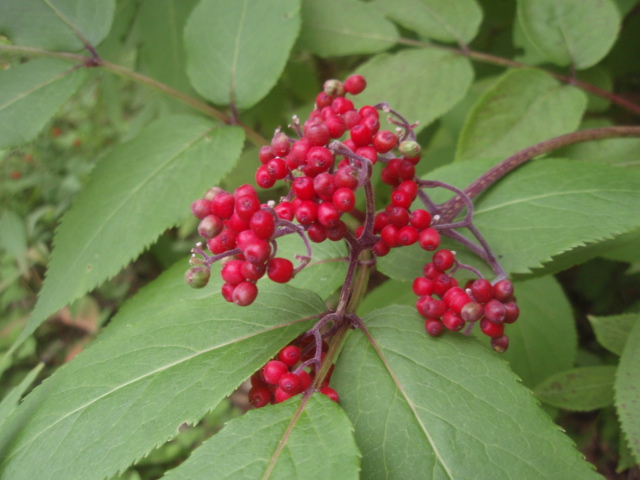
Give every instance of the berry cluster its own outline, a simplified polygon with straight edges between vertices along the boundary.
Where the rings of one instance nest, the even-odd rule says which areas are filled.
[[[455,253],[445,248],[434,253],[433,260],[424,267],[424,276],[416,278],[413,284],[413,292],[419,296],[416,306],[419,313],[426,318],[425,325],[426,331],[433,336],[440,336],[446,328],[451,331],[460,331],[469,323],[480,321],[481,331],[491,338],[491,345],[499,353],[506,351],[509,345],[509,338],[504,333],[504,324],[514,323],[519,315],[519,308],[516,302],[512,281],[502,280],[493,285],[485,278],[469,281],[465,289],[459,287],[457,279],[445,273],[456,265]]]
[[[282,349],[277,356],[277,359],[269,361],[262,369],[251,377],[251,388],[248,394],[249,401],[254,407],[259,408],[271,403],[279,403],[305,391],[312,385],[315,374],[315,368],[311,366],[311,374],[299,363],[311,359],[313,355],[309,351],[312,346],[309,341],[297,340]],[[339,395],[329,384],[333,367],[332,366],[319,391],[339,403]],[[323,357],[328,347],[327,343],[323,341]]]

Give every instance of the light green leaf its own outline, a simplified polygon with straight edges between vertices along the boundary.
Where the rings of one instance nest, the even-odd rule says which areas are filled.
[[[183,31],[188,16],[197,4],[197,0],[146,0],[139,8],[137,19],[144,42],[140,51],[140,56],[144,67],[152,77],[181,91],[187,93],[191,91],[191,86],[186,73],[186,54],[183,41]]]
[[[391,279],[386,281],[381,285],[371,290],[363,299],[358,310],[358,315],[363,316],[378,309],[383,308],[391,304],[415,306],[418,297],[413,293],[412,286],[412,282]],[[405,250],[403,248],[398,250]]]
[[[552,406],[572,411],[589,411],[610,406],[613,402],[613,386],[617,366],[593,366],[573,369],[556,374],[548,378],[534,389],[534,394],[542,401]]]
[[[636,313],[631,314],[626,314],[610,316],[587,316],[594,330],[598,342],[608,350],[617,355],[621,355],[631,331],[636,324],[640,322],[640,315]]]
[[[190,204],[218,181],[232,168],[240,153],[244,138],[242,130],[236,127],[218,127],[206,120],[191,116],[168,116],[147,127],[138,137],[113,149],[92,172],[92,179],[62,220],[54,240],[55,246],[43,288],[40,293],[38,302],[26,328],[21,334],[13,348],[30,335],[47,317],[117,273],[128,262],[134,258],[166,229],[179,223],[190,216]]]
[[[398,34],[394,25],[383,17],[377,10],[370,5],[354,0],[324,0],[320,2],[313,0],[303,0],[302,7],[302,13],[303,25],[300,36],[299,43],[300,48],[307,50],[322,57],[340,56],[358,54],[375,53],[389,49],[397,42]]]
[[[188,460],[165,476],[169,480],[209,480],[214,471],[216,479],[305,479],[359,479],[359,452],[353,437],[353,427],[343,410],[334,402],[319,392],[307,399],[299,395],[281,404],[254,410],[228,423],[223,430],[201,446]]]
[[[76,69],[71,63],[59,60],[42,58],[35,60],[0,71],[0,148],[15,146],[33,140],[62,104],[66,102],[77,89],[85,78],[86,73],[84,69]]]
[[[531,43],[550,61],[561,66],[573,64],[579,70],[595,65],[607,54],[617,37],[620,26],[620,15],[615,3],[611,0],[518,0],[518,19]]]
[[[640,370],[638,366],[640,362],[640,322],[636,322],[629,336],[621,356],[615,383],[615,403],[622,428],[626,435],[629,447],[637,462],[640,462]]]
[[[396,306],[372,312],[365,319],[370,338],[360,329],[352,333],[344,347],[332,378],[332,385],[340,392],[342,405],[354,424],[357,443],[362,453],[362,479],[448,478],[477,480],[504,478],[551,479],[583,479],[600,478],[534,401],[529,393],[509,370],[508,365],[473,339],[462,335],[448,335],[438,338],[428,337],[420,317],[413,308]]]
[[[522,69],[509,71],[483,95],[470,113],[459,139],[456,161],[495,158],[503,159],[531,145],[553,137],[574,131],[579,125],[586,106],[586,96],[575,87],[563,85],[548,74],[539,70]]]
[[[177,434],[179,426],[186,422],[194,423],[258,369],[283,346],[310,327],[314,318],[326,310],[324,303],[314,294],[284,285],[261,285],[260,295],[250,307],[239,307],[224,300],[220,293],[220,269],[213,270],[211,284],[201,290],[194,290],[185,285],[184,264],[173,267],[124,306],[96,342],[32,392],[14,414],[5,423],[1,433],[0,449],[3,453],[0,469],[4,478],[21,479],[99,480],[112,476]]]
[[[509,349],[502,355],[510,364],[512,369],[523,381],[526,386],[532,388],[553,374],[571,368],[574,364],[577,353],[577,333],[571,305],[558,282],[552,275],[514,283],[521,314],[518,320],[504,330],[510,339]],[[484,341],[486,336],[480,334]]]
[[[357,72],[368,79],[368,87],[358,98],[364,104],[374,105],[381,102],[387,102],[393,108],[400,112],[411,122],[420,121],[417,131],[423,128],[448,111],[463,98],[473,79],[473,68],[467,59],[455,54],[435,49],[417,49],[415,50],[404,50],[394,54],[380,54],[358,68]]]
[[[474,0],[458,0],[454,1],[442,0],[375,0],[372,4],[390,18],[409,30],[413,30],[423,37],[444,42],[467,44],[476,36],[482,19],[482,11],[478,3]]]
[[[258,0],[245,0],[230,2],[223,0],[203,0],[193,11],[185,29],[185,43],[188,57],[187,72],[195,89],[208,100],[221,105],[235,104],[239,109],[253,106],[271,90],[282,72],[298,33],[300,25],[299,0],[281,0],[277,2],[266,2]]]
[[[40,363],[29,372],[18,385],[11,389],[4,397],[0,403],[0,424],[1,426],[5,419],[17,409],[21,398],[24,394],[31,386],[42,369],[45,365],[44,363]]]
[[[68,50],[75,51],[83,49],[84,45],[78,36],[74,29],[81,33],[93,46],[97,46],[109,33],[115,10],[115,0],[88,1],[84,0],[1,0],[0,5],[0,32],[4,33],[16,44],[28,46],[40,47],[52,50]]]
[[[26,229],[24,220],[16,213],[12,210],[5,210],[0,217],[0,246],[11,256],[15,258],[22,271],[26,270],[26,260],[25,256],[28,249]]]

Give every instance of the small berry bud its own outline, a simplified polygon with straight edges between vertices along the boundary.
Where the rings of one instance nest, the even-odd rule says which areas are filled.
[[[330,79],[325,82],[323,88],[324,92],[328,95],[334,97],[343,96],[345,92],[343,83],[336,79]]]
[[[207,285],[210,277],[210,270],[205,266],[197,265],[188,269],[185,275],[186,280],[190,287],[195,288],[202,288]]]
[[[420,146],[416,141],[406,140],[401,142],[398,148],[403,155],[408,158],[413,158],[419,156],[422,148]]]

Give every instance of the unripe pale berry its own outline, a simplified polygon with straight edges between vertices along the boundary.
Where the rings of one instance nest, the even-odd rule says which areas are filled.
[[[189,286],[197,289],[206,286],[210,278],[210,270],[206,267],[202,265],[196,265],[188,269],[185,275],[186,280]]]

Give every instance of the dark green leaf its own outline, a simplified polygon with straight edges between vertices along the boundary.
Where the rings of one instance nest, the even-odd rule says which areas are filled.
[[[370,53],[375,53],[389,49],[396,43],[398,36],[395,26],[384,18],[377,10],[370,5],[354,0],[324,0],[320,2],[313,0],[304,0],[302,4],[302,12],[303,26],[301,30],[299,43],[300,47],[322,57],[326,57]]]
[[[18,405],[22,397],[25,393],[32,385],[38,375],[44,366],[44,363],[40,363],[30,371],[19,384],[10,390],[4,397],[0,403],[0,426],[4,421],[4,420],[18,408]]]
[[[394,54],[383,54],[376,56],[356,70],[368,79],[367,89],[358,98],[362,104],[374,105],[381,102],[387,102],[394,109],[400,112],[411,122],[420,121],[417,131],[425,127],[450,109],[463,98],[473,79],[473,68],[467,59],[455,54],[435,49],[418,49],[414,50],[404,50]]]
[[[631,331],[636,324],[640,323],[640,315],[636,313],[632,314],[627,314],[611,316],[587,316],[594,330],[598,342],[608,350],[618,355],[622,354],[623,350]]]
[[[640,370],[638,366],[640,362],[640,322],[636,322],[629,336],[620,359],[620,362],[615,382],[615,403],[622,428],[626,435],[629,447],[637,462],[640,462]]]
[[[420,36],[444,42],[467,44],[476,36],[482,19],[482,11],[478,3],[474,0],[458,0],[454,2],[446,0],[376,0],[372,3],[390,18],[409,30],[417,32]]]
[[[258,0],[245,0],[230,2],[223,0],[203,0],[193,11],[185,29],[185,43],[188,55],[187,72],[195,89],[206,98],[217,104],[226,105],[232,104],[243,109],[253,106],[271,90],[282,72],[300,27],[299,0],[281,0],[277,2],[266,2]]]
[[[85,78],[85,69],[75,69],[73,65],[68,62],[54,59],[38,59],[0,71],[0,148],[19,145],[33,140],[60,107],[77,89]]]
[[[201,480],[210,479],[213,471],[216,479],[268,479],[359,479],[359,452],[353,437],[353,427],[342,409],[324,395],[317,393],[307,400],[297,396],[284,403],[251,411],[245,415],[228,423],[221,432],[205,443],[184,463],[166,475],[167,480]]]
[[[542,401],[550,405],[560,408],[573,411],[589,411],[610,406],[613,402],[613,386],[617,366],[593,366],[573,369],[556,374],[548,378],[534,389],[534,394]]]
[[[99,480],[113,475],[177,434],[179,426],[185,422],[194,423],[258,369],[283,346],[311,326],[314,317],[325,311],[325,304],[314,294],[285,286],[260,285],[261,292],[254,304],[248,307],[239,307],[224,300],[220,294],[220,268],[213,270],[211,284],[201,290],[191,290],[183,279],[186,262],[171,269],[122,308],[117,316],[92,346],[32,392],[2,428],[0,449],[3,453],[0,469],[5,478],[22,479]]]
[[[578,479],[600,478],[536,404],[527,390],[519,384],[504,362],[473,339],[462,335],[448,335],[438,338],[428,337],[420,317],[413,308],[396,306],[370,313],[365,320],[371,339],[361,329],[352,333],[342,351],[332,381],[341,396],[341,403],[354,424],[357,443],[362,453],[362,479],[450,478],[487,479],[508,478],[547,479],[551,478]]]
[[[191,202],[200,197],[232,168],[240,153],[244,139],[242,129],[235,127],[218,127],[206,120],[190,116],[169,116],[147,127],[138,137],[113,149],[92,172],[92,179],[62,220],[54,241],[55,246],[43,288],[40,293],[39,300],[26,328],[17,341],[16,345],[29,336],[47,317],[117,273],[128,262],[136,256],[165,230],[189,217]]]
[[[1,0],[0,5],[0,31],[8,36],[14,43],[22,45],[46,48],[52,50],[68,50],[75,51],[83,49],[84,45],[74,30],[78,31],[94,46],[98,45],[108,34],[114,14],[115,6],[115,0],[88,1],[84,0]]]
[[[526,34],[531,42],[549,61],[562,66],[573,64],[577,69],[583,69],[594,65],[606,55],[615,41],[620,27],[620,13],[612,0],[518,0],[518,18]]]
[[[537,70],[522,69],[509,71],[482,96],[469,115],[467,122],[459,138],[458,149],[456,156],[456,161],[495,158],[503,159],[527,147],[549,138],[574,131],[579,125],[586,106],[586,96],[575,87],[563,85],[548,74]]]

